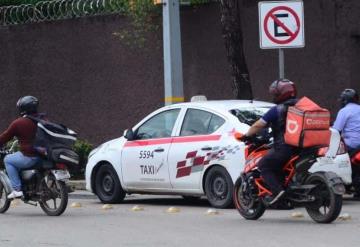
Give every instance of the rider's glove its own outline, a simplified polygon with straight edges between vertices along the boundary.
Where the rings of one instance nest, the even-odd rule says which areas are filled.
[[[243,135],[240,139],[240,141],[245,142],[252,140],[251,139],[251,137],[246,135],[247,134]]]

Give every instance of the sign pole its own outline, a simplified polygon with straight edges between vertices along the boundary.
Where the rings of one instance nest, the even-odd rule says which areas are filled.
[[[281,48],[277,49],[279,50],[279,79],[281,79],[285,78],[284,69],[285,69],[284,66],[284,50]]]
[[[279,65],[279,79],[285,77],[285,72],[284,49],[289,48],[301,48],[305,46],[304,15],[303,4],[303,0],[293,0],[289,1],[263,1],[258,3],[259,17],[259,27],[260,49],[278,49]]]
[[[165,105],[168,105],[184,101],[183,84],[182,57],[181,48],[180,19],[179,6],[179,0],[167,0],[163,2],[163,36],[164,58],[164,71]]]

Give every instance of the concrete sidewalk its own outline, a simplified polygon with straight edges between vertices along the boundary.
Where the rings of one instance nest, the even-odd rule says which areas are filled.
[[[98,200],[98,197],[92,193],[84,190],[76,190],[73,192],[69,193],[69,199],[85,199]]]
[[[71,185],[69,186],[75,190],[80,190],[85,191],[86,189],[86,184],[85,180],[69,180],[68,184]]]

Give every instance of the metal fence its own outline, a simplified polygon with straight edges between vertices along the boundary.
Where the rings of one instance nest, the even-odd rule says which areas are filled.
[[[55,20],[75,18],[79,17],[117,13],[121,13],[126,11],[127,7],[123,0],[54,0],[52,1],[45,1],[39,2],[33,5],[32,4],[28,4],[13,6],[8,6],[0,7],[0,25],[6,26],[9,25],[15,25],[36,22],[51,21]]]

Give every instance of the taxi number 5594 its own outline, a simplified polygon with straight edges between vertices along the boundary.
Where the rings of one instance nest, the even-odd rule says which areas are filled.
[[[154,158],[154,152],[152,151],[140,151],[139,155],[139,159],[145,159]]]

